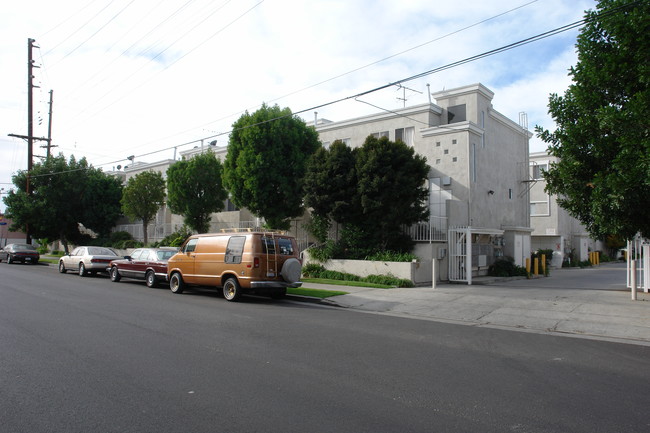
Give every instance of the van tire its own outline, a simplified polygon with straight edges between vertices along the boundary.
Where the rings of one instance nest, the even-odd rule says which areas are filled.
[[[301,273],[301,265],[299,260],[295,258],[289,258],[283,263],[282,268],[280,273],[284,280],[289,283],[295,283],[300,281]]]
[[[171,275],[170,280],[170,289],[173,293],[177,294],[181,294],[184,290],[185,286],[185,282],[184,284],[181,274],[177,272],[176,272]]]
[[[226,300],[231,301],[237,301],[241,297],[242,291],[241,287],[237,279],[233,277],[228,277],[223,285],[223,295]]]

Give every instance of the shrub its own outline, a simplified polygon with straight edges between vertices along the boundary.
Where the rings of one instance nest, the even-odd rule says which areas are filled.
[[[162,239],[161,241],[154,243],[154,247],[167,246],[176,247],[180,247],[182,244],[192,233],[187,226],[183,225],[181,228]]]
[[[501,277],[524,276],[528,276],[525,268],[520,266],[515,265],[513,257],[505,257],[497,260],[488,268],[488,275],[492,276]]]
[[[304,277],[318,278],[325,269],[322,265],[315,264],[311,263],[308,264],[302,267],[302,273]]]
[[[417,256],[411,253],[398,252],[394,251],[380,251],[382,252],[377,252],[366,257],[365,256],[365,260],[374,261],[397,262],[410,262],[414,260],[419,260]]]

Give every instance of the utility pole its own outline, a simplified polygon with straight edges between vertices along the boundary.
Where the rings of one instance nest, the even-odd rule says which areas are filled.
[[[52,136],[51,138],[52,130],[52,124],[53,102],[53,90],[49,90],[49,102],[48,125],[48,130],[47,143],[45,146],[41,146],[42,148],[46,148],[46,158],[49,159],[51,155],[51,148],[56,146],[52,145]]]
[[[32,194],[30,182],[30,176],[33,165],[33,141],[36,139],[49,141],[49,139],[41,138],[35,138],[33,135],[33,88],[39,86],[34,86],[33,81],[33,69],[39,67],[34,64],[32,52],[35,40],[28,37],[28,93],[27,91],[28,99],[27,104],[28,108],[27,129],[27,136],[12,134],[7,134],[10,136],[25,139],[27,142],[28,148],[26,186],[26,192],[29,196]],[[26,243],[31,244],[31,235],[28,224],[26,224]]]

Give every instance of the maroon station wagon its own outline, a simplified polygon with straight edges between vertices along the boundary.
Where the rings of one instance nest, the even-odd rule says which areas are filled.
[[[123,259],[115,260],[111,261],[107,269],[113,282],[119,282],[123,277],[132,279],[145,280],[148,287],[155,287],[161,281],[167,281],[167,261],[171,257],[178,251],[178,248],[170,247],[163,247],[159,248],[142,248],[134,250],[131,254]]]

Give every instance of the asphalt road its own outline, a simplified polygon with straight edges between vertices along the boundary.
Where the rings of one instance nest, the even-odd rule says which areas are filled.
[[[208,290],[176,295],[165,289],[149,289],[142,283],[111,283],[108,278],[58,274],[54,267],[0,264],[0,432],[509,432],[650,432],[647,403],[650,392],[650,347],[462,326],[250,297],[239,303],[230,303]]]

